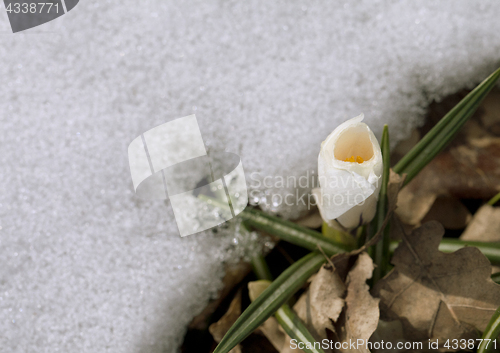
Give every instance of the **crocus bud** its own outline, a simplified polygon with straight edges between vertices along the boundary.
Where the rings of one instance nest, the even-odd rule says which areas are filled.
[[[372,220],[375,214],[377,201],[380,189],[380,179],[383,169],[383,164],[381,151],[378,141],[368,126],[362,122],[364,115],[362,114],[339,125],[327,138],[322,144],[318,160],[318,172],[320,187],[312,191],[324,221],[330,224],[336,219],[343,227],[351,229]]]

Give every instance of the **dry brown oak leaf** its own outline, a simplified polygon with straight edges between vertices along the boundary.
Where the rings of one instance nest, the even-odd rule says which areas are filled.
[[[209,331],[212,336],[216,342],[220,342],[229,329],[234,323],[241,314],[241,302],[242,292],[240,288],[231,302],[229,307],[226,313],[222,316],[220,320],[214,323],[209,326]],[[241,353],[241,349],[240,345],[236,345],[229,353]]]
[[[494,207],[487,204],[482,206],[474,215],[471,221],[459,239],[473,241],[496,242],[500,242],[500,207]]]
[[[491,317],[500,304],[500,285],[495,284],[490,278],[491,266],[487,258],[475,247],[466,247],[448,255],[437,250],[444,233],[443,227],[437,222],[431,221],[414,230],[411,234],[406,234],[399,222],[395,221],[393,225],[401,235],[402,241],[395,252],[391,262],[396,266],[386,277],[378,282],[373,290],[375,296],[380,298],[381,319],[386,320],[400,319],[403,323],[406,340],[419,341],[429,339],[439,339],[441,345],[446,339],[465,338],[476,338],[479,331],[483,331]]]
[[[350,264],[350,257],[332,257],[334,267],[327,265],[322,267],[313,280],[307,292],[303,294],[294,307],[297,314],[304,322],[318,342],[328,337],[328,331],[334,332],[334,338],[340,342],[348,342],[341,351],[345,353],[351,353],[350,342],[355,342],[359,339],[368,340],[377,327],[379,316],[378,299],[371,296],[369,292],[369,287],[366,282],[372,275],[374,267],[372,260],[367,252],[350,256],[355,262]],[[359,347],[355,353],[369,353],[367,349]],[[341,278],[345,278],[345,282]]]
[[[368,353],[370,352],[366,346],[358,346],[356,350],[351,349],[350,342],[357,342],[359,338],[365,342],[370,338],[377,327],[379,320],[379,299],[371,296],[369,292],[369,287],[366,281],[371,278],[374,267],[372,260],[365,251],[359,255],[355,264],[349,273],[346,280],[347,289],[346,306],[344,311],[336,323],[336,332],[340,341],[348,343],[347,348],[341,348],[342,353]]]
[[[331,267],[328,269],[323,266],[315,276],[309,288],[299,299],[295,305],[294,309],[301,320],[303,320],[309,330],[318,341],[327,338],[327,333],[325,329],[334,330],[332,321],[336,321],[344,308],[346,287],[336,270],[335,272]]]
[[[460,203],[457,199],[489,199],[500,191],[500,137],[491,133],[492,129],[476,119],[467,122],[455,139],[446,149],[435,157],[401,192],[399,196],[397,213],[405,224],[418,225],[440,196],[455,200],[453,204],[437,205],[441,211],[445,205],[450,211],[455,208],[466,218],[468,213],[464,205]],[[466,225],[467,219],[458,219],[459,214],[441,212],[438,216],[447,222],[446,227],[452,229],[460,229]],[[499,125],[500,112],[496,112],[496,116],[491,118]]]

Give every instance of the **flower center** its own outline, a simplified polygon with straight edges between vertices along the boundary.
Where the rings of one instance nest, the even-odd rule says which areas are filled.
[[[343,131],[336,141],[334,147],[334,156],[336,160],[347,162],[356,162],[360,164],[371,159],[374,154],[373,145],[370,138],[369,132],[366,125],[362,124],[351,127]]]
[[[356,158],[353,156],[349,157],[351,158],[347,158],[343,161],[348,162],[356,162],[360,164],[364,162],[363,158],[360,156],[356,156]]]

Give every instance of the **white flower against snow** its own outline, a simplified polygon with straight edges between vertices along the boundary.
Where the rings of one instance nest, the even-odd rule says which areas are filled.
[[[377,201],[380,189],[379,179],[382,175],[383,165],[381,150],[378,142],[370,128],[362,121],[365,116],[361,115],[351,119],[338,126],[327,138],[322,144],[318,160],[318,172],[320,187],[312,190],[322,217],[329,224],[336,219],[341,225],[347,228],[354,228],[372,220],[375,214]]]

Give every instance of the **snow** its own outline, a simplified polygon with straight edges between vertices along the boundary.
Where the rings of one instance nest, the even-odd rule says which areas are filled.
[[[0,352],[175,352],[181,344],[187,323],[220,288],[224,262],[234,261],[256,248],[255,235],[239,234],[235,221],[225,225],[225,229],[180,238],[169,201],[144,201],[134,195],[127,154],[128,144],[143,132],[168,121],[195,113],[208,150],[226,149],[241,156],[252,200],[269,204],[265,208],[295,218],[306,206],[272,204],[272,195],[301,194],[311,186],[262,185],[266,175],[270,184],[279,176],[310,176],[315,172],[320,143],[339,123],[362,113],[378,137],[384,123],[389,123],[392,142],[403,139],[421,120],[430,101],[478,83],[500,64],[500,3],[496,1],[410,1],[308,2],[224,1],[82,0],[72,11],[45,25],[12,35],[4,8],[0,12],[0,95],[0,333]]]

